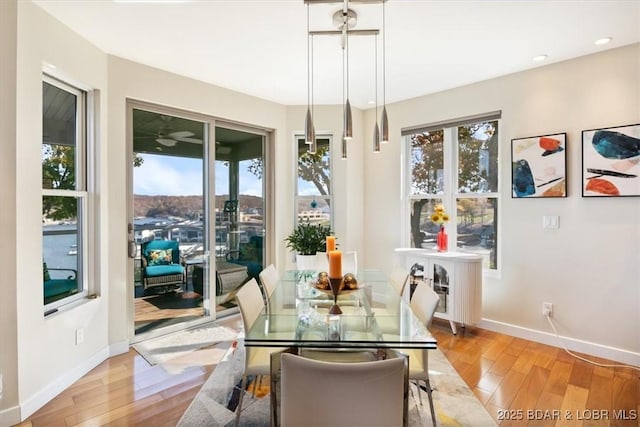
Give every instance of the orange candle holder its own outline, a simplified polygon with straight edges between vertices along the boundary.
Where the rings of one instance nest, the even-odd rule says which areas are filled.
[[[334,298],[334,303],[329,310],[329,314],[335,315],[342,314],[341,310],[337,303],[338,296],[344,285],[344,281],[342,277],[338,278],[329,278],[330,283],[332,291]]]

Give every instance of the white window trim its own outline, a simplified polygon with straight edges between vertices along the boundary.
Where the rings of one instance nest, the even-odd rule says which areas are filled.
[[[97,254],[95,241],[89,237],[95,235],[96,211],[92,195],[96,187],[96,158],[95,141],[97,133],[96,115],[97,109],[95,105],[98,98],[97,93],[83,84],[74,81],[62,73],[57,73],[47,68],[43,73],[42,81],[75,95],[77,100],[76,111],[76,168],[81,169],[81,174],[76,173],[76,190],[42,189],[41,197],[50,196],[74,197],[78,199],[80,209],[82,213],[81,227],[78,231],[80,240],[78,247],[82,248],[81,263],[77,274],[77,279],[82,286],[81,290],[75,294],[50,303],[44,306],[44,313],[48,314],[76,306],[78,302],[88,297],[91,293],[96,294],[98,286],[90,283],[90,277],[95,277],[94,261]]]
[[[419,199],[441,199],[446,210],[457,220],[456,199],[467,198],[471,199],[486,198],[495,198],[499,201],[497,210],[498,216],[497,233],[498,237],[496,258],[497,268],[493,269],[483,268],[483,274],[492,277],[500,277],[502,264],[501,256],[502,250],[502,209],[501,192],[502,185],[501,169],[502,145],[500,141],[502,137],[502,129],[501,110],[484,115],[480,115],[448,121],[439,122],[432,125],[411,127],[402,130],[402,137],[403,147],[401,155],[401,171],[403,178],[401,182],[401,193],[405,199],[402,205],[402,219],[401,223],[402,231],[401,244],[405,247],[409,247],[411,243],[410,237],[411,231],[410,218],[412,201]],[[496,192],[478,193],[459,193],[458,188],[458,175],[453,173],[454,166],[458,164],[458,144],[456,128],[460,125],[476,123],[482,121],[497,121],[499,132],[497,163],[499,169],[497,188]],[[443,194],[434,194],[417,196],[411,194],[412,185],[411,168],[411,147],[410,136],[420,132],[437,130],[444,129],[443,161],[444,165],[443,188]],[[457,227],[450,226],[446,228],[449,242],[457,242]],[[464,248],[460,248],[456,246],[449,245],[449,251],[465,252]],[[449,145],[447,141],[453,142]]]

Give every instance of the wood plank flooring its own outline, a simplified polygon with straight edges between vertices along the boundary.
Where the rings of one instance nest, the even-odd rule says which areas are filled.
[[[501,426],[583,426],[638,427],[640,423],[640,372],[627,369],[597,367],[576,359],[558,348],[477,328],[461,329],[456,337],[452,335],[448,324],[435,319],[431,328],[440,348],[488,411]],[[161,365],[151,366],[132,349],[128,353],[110,358],[97,367],[18,426],[175,426],[200,388],[214,369],[214,364],[188,368],[178,373],[170,373]],[[586,356],[601,363],[614,363],[607,360]]]

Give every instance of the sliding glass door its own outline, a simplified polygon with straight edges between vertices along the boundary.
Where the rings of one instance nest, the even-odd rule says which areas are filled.
[[[231,310],[236,307],[235,292],[251,277],[259,281],[258,275],[265,265],[265,236],[266,232],[265,179],[265,135],[256,130],[232,125],[217,124],[215,131],[215,171],[216,247],[216,311]]]
[[[130,228],[130,254],[134,259],[134,327],[136,335],[142,334],[204,318],[210,314],[208,259],[209,248],[207,180],[208,162],[208,122],[160,108],[134,105],[130,111],[133,145],[132,162],[133,216]]]

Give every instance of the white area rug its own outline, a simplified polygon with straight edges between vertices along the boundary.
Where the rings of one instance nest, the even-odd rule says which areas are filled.
[[[193,401],[177,425],[181,427],[210,426],[233,426],[235,421],[235,407],[239,390],[237,386],[241,380],[244,361],[244,350],[240,341],[238,348],[230,348]],[[434,350],[429,353],[430,374],[434,403],[438,426],[494,427],[498,426],[483,406],[445,357],[440,350]],[[240,422],[241,426],[270,426],[270,396],[252,399],[251,393],[247,393],[244,399]],[[412,385],[412,395],[409,400],[409,426],[433,426],[426,397],[426,392],[422,394],[424,406],[419,406],[415,385]]]
[[[164,364],[170,362],[174,362],[184,365],[198,365],[199,361],[194,359],[190,364],[189,357],[197,350],[214,346],[226,352],[233,341],[235,341],[238,335],[238,331],[229,327],[221,325],[208,325],[192,329],[177,332],[135,344],[133,348],[151,364]]]

